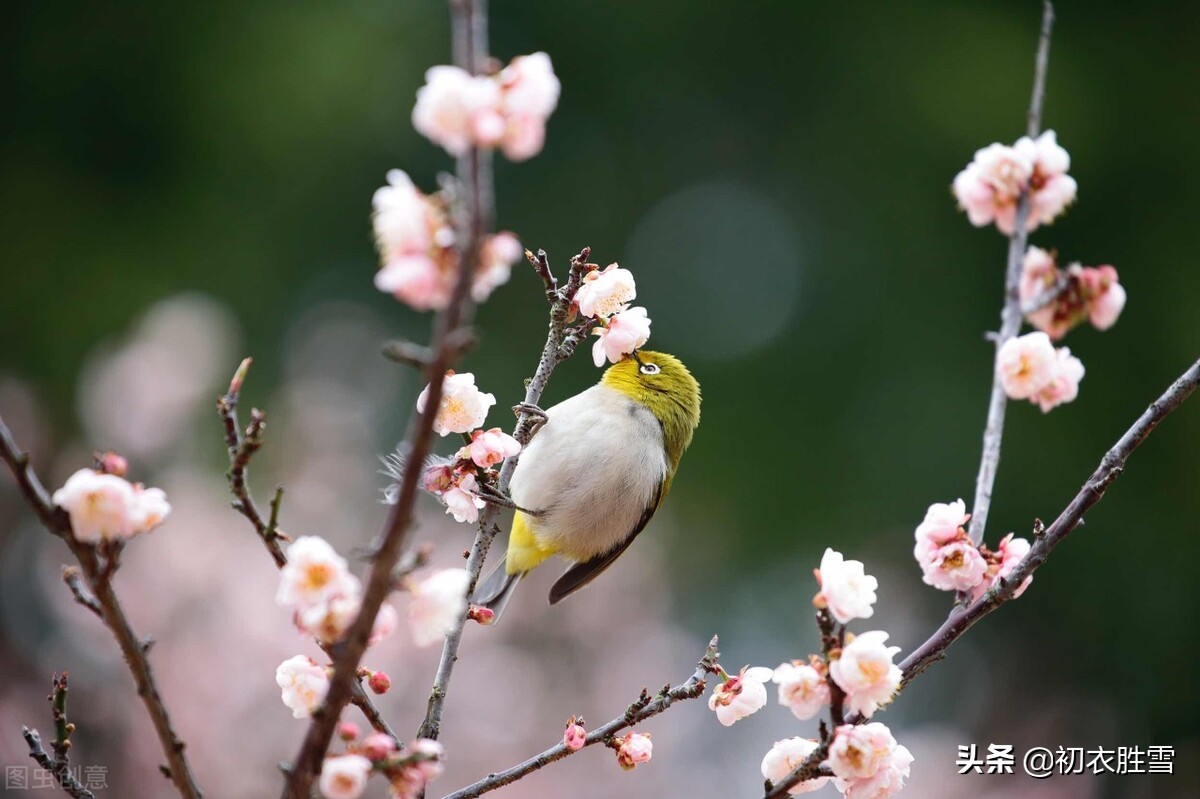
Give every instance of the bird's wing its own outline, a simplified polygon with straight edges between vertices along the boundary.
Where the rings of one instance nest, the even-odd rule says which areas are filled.
[[[634,528],[624,540],[610,551],[586,561],[571,566],[552,586],[549,595],[549,601],[552,606],[571,594],[587,585],[609,567],[631,544],[652,518],[669,488],[670,481],[668,477],[660,482],[654,493],[653,499],[644,511]]]

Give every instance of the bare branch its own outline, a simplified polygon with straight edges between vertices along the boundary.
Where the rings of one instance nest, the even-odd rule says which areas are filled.
[[[87,609],[99,618],[103,619],[103,613],[99,604],[82,583],[82,579],[78,567],[74,566],[63,566],[62,571],[62,578],[74,597],[76,602]]]
[[[956,607],[935,633],[908,655],[900,665],[902,673],[901,690],[933,663],[945,657],[946,650],[971,627],[1012,598],[1017,588],[1045,562],[1049,555],[1073,530],[1082,525],[1085,513],[1102,498],[1107,488],[1123,471],[1127,460],[1164,418],[1177,409],[1200,385],[1200,359],[1173,383],[1138,419],[1103,457],[1098,467],[1054,522],[1043,530],[1039,521],[1034,524],[1034,542],[1028,554],[1007,577],[1001,580],[981,598],[967,607]],[[820,763],[828,756],[828,741],[824,741],[807,759],[765,794],[764,799],[783,799],[797,783],[817,776]],[[848,718],[846,723],[857,724],[865,720],[856,714]]]
[[[715,635],[711,640],[704,656],[699,662],[695,671],[687,681],[674,687],[667,686],[652,698],[644,688],[641,695],[624,713],[586,735],[584,747],[599,744],[606,745],[620,732],[663,712],[676,702],[701,696],[706,688],[706,675],[717,673],[718,640]],[[565,743],[560,743],[511,768],[493,774],[456,792],[447,795],[442,799],[472,799],[516,781],[550,764],[574,754],[575,750],[568,748]]]
[[[1000,457],[1007,398],[995,369],[983,439],[983,446],[969,528],[971,538],[976,544],[982,543]],[[1002,309],[1000,330],[995,339],[996,354],[1008,340],[1019,334],[1022,318],[1019,293],[1021,266],[1027,243],[1027,223],[1030,207],[1030,198],[1027,190],[1020,197],[1016,215],[1014,233],[1010,236],[1005,281],[1004,305]],[[1028,114],[1027,135],[1034,139],[1040,129],[1054,12],[1051,3],[1045,0],[1036,61],[1034,81]]]

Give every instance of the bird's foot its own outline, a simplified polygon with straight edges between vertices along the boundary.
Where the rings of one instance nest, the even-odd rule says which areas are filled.
[[[532,511],[521,507],[515,503],[509,498],[494,489],[486,488],[477,495],[477,496],[486,503],[507,509],[518,511],[532,517],[538,517],[543,515],[544,511]]]
[[[536,404],[523,402],[513,406],[513,412],[519,419],[523,417],[529,418],[531,427],[530,426],[529,440],[532,440],[533,437],[548,420],[548,415]]]

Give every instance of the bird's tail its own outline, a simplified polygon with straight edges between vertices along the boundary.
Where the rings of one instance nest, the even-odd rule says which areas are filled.
[[[493,624],[498,622],[516,587],[527,572],[508,573],[506,566],[507,558],[502,558],[477,587],[471,603],[490,609],[494,614]]]

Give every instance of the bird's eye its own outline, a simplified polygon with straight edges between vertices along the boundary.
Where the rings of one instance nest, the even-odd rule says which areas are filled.
[[[660,373],[660,368],[658,365],[651,363],[645,363],[640,366],[639,370],[642,374],[651,375],[655,375]]]

